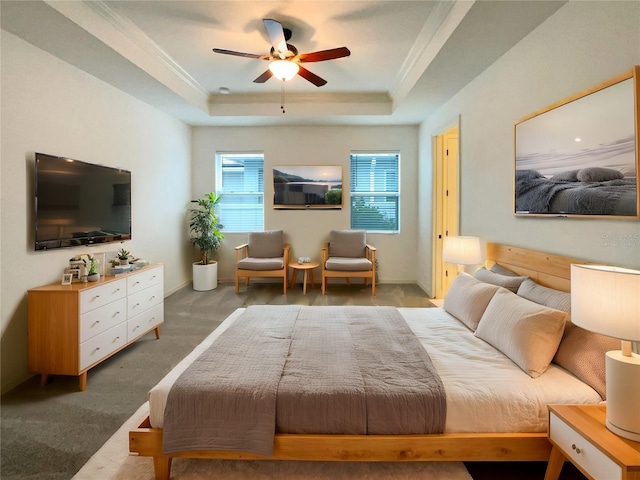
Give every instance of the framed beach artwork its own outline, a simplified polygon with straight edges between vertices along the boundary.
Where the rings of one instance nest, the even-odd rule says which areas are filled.
[[[559,102],[516,122],[514,128],[515,148],[514,215],[597,217],[624,219],[640,219],[638,169],[639,134],[638,107],[640,66],[635,68],[598,86]]]

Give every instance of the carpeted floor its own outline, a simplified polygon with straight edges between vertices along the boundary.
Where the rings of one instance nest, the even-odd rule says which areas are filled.
[[[45,388],[40,387],[38,378],[34,377],[1,397],[1,425],[0,478],[16,480],[69,480],[146,400],[147,391],[156,383],[236,308],[253,304],[353,305],[384,305],[414,307],[429,306],[428,298],[417,285],[378,285],[376,297],[370,297],[370,289],[357,285],[348,286],[332,285],[325,297],[317,286],[303,295],[298,285],[283,296],[281,286],[273,284],[258,284],[242,288],[240,294],[236,295],[232,284],[222,284],[211,292],[194,292],[189,285],[165,299],[165,322],[161,328],[161,339],[157,342],[153,334],[149,334],[121,352],[89,371],[86,392],[78,392],[78,379],[74,377],[52,377]],[[466,464],[474,480],[501,480],[506,479],[543,480],[545,463],[494,463]],[[583,480],[582,476],[569,466],[563,470],[561,480]],[[98,476],[95,480],[110,479]]]

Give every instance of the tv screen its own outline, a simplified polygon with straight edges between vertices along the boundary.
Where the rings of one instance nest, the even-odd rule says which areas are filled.
[[[276,166],[273,170],[274,196],[274,208],[314,208],[337,209],[342,208],[342,166]]]
[[[35,160],[35,250],[39,250],[105,243],[131,239],[131,175],[130,171],[88,163],[58,156],[36,153]]]

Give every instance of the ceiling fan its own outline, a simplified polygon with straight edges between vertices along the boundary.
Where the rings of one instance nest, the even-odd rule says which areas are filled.
[[[254,83],[264,83],[275,74],[279,79],[288,80],[297,74],[318,87],[325,85],[327,81],[303,67],[299,64],[304,63],[326,61],[349,56],[351,52],[345,47],[338,48],[308,53],[299,54],[295,46],[287,43],[292,33],[290,29],[283,28],[279,22],[271,19],[262,19],[268,33],[272,46],[269,55],[261,55],[214,48],[215,53],[245,57],[270,61],[269,68],[254,80]]]

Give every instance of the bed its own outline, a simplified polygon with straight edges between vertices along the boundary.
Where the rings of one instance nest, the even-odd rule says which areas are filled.
[[[596,168],[587,169],[567,171],[551,177],[547,177],[536,170],[516,170],[516,193],[515,208],[517,214],[598,215],[610,215],[636,217],[637,213],[636,176],[623,176],[621,172],[612,169],[598,168],[599,175],[586,175]]]
[[[447,402],[447,413],[442,432],[433,434],[355,434],[275,433],[271,455],[234,450],[194,450],[177,451],[167,454],[163,452],[163,422],[167,399],[172,385],[185,369],[244,313],[241,309],[235,312],[149,393],[150,415],[129,437],[130,451],[135,454],[153,457],[156,480],[169,480],[172,457],[262,460],[359,461],[520,461],[547,460],[551,449],[547,436],[547,403],[596,403],[603,400],[597,390],[558,365],[550,364],[544,373],[534,378],[483,339],[478,339],[470,328],[441,308],[400,308],[399,312],[428,352],[444,384]],[[565,292],[569,290],[570,263],[585,263],[578,260],[504,245],[487,244],[487,266],[496,265],[508,271],[513,278],[528,278],[543,287]],[[464,358],[468,365],[484,362],[492,374],[473,368],[462,368],[453,361]],[[516,380],[504,381],[505,372]],[[506,388],[507,384],[516,385],[515,389]]]

